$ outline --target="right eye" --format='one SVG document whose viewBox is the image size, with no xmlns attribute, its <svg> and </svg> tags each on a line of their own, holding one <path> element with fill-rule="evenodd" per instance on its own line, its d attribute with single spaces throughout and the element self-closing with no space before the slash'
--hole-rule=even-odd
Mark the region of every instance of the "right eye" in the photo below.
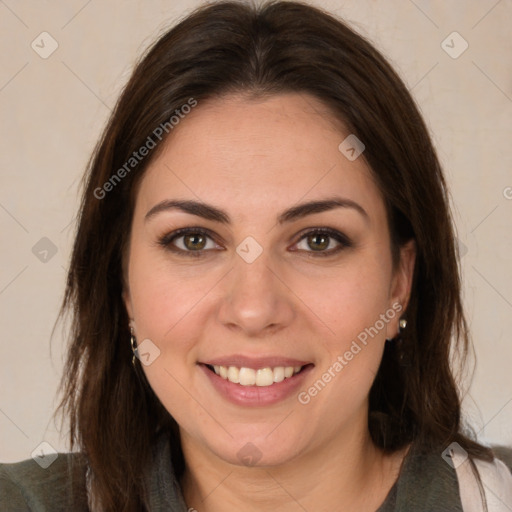
<svg viewBox="0 0 512 512">
<path fill-rule="evenodd" d="M 214 242 L 212 237 L 208 231 L 201 228 L 183 228 L 165 235 L 159 240 L 159 244 L 169 250 L 177 254 L 185 256 L 199 257 L 204 255 L 204 251 L 209 251 L 213 249 L 220 248 L 220 246 Z"/>
</svg>

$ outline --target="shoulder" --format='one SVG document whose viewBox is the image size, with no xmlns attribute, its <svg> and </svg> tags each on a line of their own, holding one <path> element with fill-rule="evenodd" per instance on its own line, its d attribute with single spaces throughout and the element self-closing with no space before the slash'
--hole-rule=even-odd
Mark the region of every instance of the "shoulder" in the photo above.
<svg viewBox="0 0 512 512">
<path fill-rule="evenodd" d="M 512 510 L 512 473 L 509 468 L 503 461 L 496 457 L 491 461 L 487 461 L 474 457 L 472 460 L 480 478 L 482 486 L 482 490 L 485 496 L 489 512 L 500 512 L 506 510 Z M 456 471 L 463 510 L 482 511 L 480 486 L 466 453 L 459 449 L 452 452 L 451 457 L 452 462 Z"/>
<path fill-rule="evenodd" d="M 488 462 L 476 459 L 474 459 L 477 469 L 482 481 L 488 503 L 489 511 L 512 510 L 512 473 L 509 467 L 499 458 L 495 458 L 492 462 Z"/>
<path fill-rule="evenodd" d="M 82 510 L 87 510 L 87 496 L 85 486 L 85 476 L 86 466 L 80 454 L 70 453 L 58 453 L 56 459 L 49 464 L 38 464 L 35 460 L 30 459 L 15 463 L 0 464 L 0 510 L 11 511 Z"/>
<path fill-rule="evenodd" d="M 455 468 L 442 456 L 442 450 L 423 450 L 413 444 L 403 460 L 401 469 L 390 498 L 384 507 L 378 512 L 385 512 L 398 510 L 402 511 L 411 510 L 426 512 L 463 512 Z"/>
<path fill-rule="evenodd" d="M 493 451 L 495 456 L 503 462 L 509 469 L 512 474 L 512 447 L 501 445 L 493 445 L 491 447 Z"/>
</svg>

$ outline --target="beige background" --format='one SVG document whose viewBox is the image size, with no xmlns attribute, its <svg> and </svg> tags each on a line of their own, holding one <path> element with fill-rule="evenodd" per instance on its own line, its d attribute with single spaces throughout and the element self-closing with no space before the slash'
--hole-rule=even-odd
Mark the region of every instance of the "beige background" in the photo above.
<svg viewBox="0 0 512 512">
<path fill-rule="evenodd" d="M 0 148 L 0 226 L 2 231 L 0 277 L 1 350 L 0 403 L 0 461 L 26 459 L 44 439 L 59 451 L 67 448 L 51 418 L 61 369 L 64 343 L 61 328 L 49 340 L 64 287 L 78 200 L 78 185 L 87 160 L 137 56 L 159 34 L 201 2 L 189 0 L 161 1 L 30 1 L 0 0 L 0 101 L 1 117 Z M 429 124 L 450 184 L 463 258 L 465 300 L 476 349 L 477 366 L 474 380 L 463 405 L 481 441 L 512 445 L 512 257 L 512 71 L 511 0 L 433 1 L 361 1 L 317 0 L 311 2 L 345 18 L 370 39 L 387 55 L 410 87 Z M 446 53 L 441 42 L 456 30 L 470 46 L 456 60 Z M 45 60 L 30 47 L 44 30 L 58 42 L 58 49 Z M 44 250 L 47 237 L 58 251 L 42 262 L 31 249 L 39 242 Z M 452 53 L 460 50 L 464 41 L 448 37 Z"/>
</svg>

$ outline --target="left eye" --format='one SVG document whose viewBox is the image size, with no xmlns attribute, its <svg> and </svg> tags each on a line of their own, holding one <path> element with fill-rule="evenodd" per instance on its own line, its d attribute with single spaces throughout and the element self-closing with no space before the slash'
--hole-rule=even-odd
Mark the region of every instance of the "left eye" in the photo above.
<svg viewBox="0 0 512 512">
<path fill-rule="evenodd" d="M 350 246 L 350 242 L 341 233 L 322 230 L 308 232 L 300 239 L 296 246 L 299 250 L 303 250 L 307 252 L 322 253 L 322 255 L 327 254 L 331 254 L 340 250 L 344 247 Z"/>
<path fill-rule="evenodd" d="M 203 232 L 199 231 L 188 231 L 181 234 L 176 234 L 169 240 L 165 240 L 165 245 L 174 245 L 179 250 L 189 252 L 203 251 L 204 250 L 215 249 L 217 246 L 210 236 Z"/>
</svg>

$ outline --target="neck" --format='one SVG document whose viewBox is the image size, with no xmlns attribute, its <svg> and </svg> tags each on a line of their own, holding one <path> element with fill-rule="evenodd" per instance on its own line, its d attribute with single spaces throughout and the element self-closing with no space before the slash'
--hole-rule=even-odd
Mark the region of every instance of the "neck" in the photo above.
<svg viewBox="0 0 512 512">
<path fill-rule="evenodd" d="M 406 450 L 387 456 L 371 442 L 368 429 L 359 430 L 352 428 L 352 432 L 363 431 L 362 435 L 349 435 L 345 432 L 305 453 L 296 456 L 278 466 L 254 467 L 239 466 L 226 462 L 194 442 L 186 434 L 182 435 L 182 444 L 187 467 L 181 483 L 187 506 L 202 512 L 227 512 L 243 510 L 249 512 L 271 509 L 277 512 L 290 512 L 298 510 L 300 506 L 307 510 L 336 510 L 341 512 L 356 510 L 373 512 L 381 505 L 396 479 Z"/>
</svg>

